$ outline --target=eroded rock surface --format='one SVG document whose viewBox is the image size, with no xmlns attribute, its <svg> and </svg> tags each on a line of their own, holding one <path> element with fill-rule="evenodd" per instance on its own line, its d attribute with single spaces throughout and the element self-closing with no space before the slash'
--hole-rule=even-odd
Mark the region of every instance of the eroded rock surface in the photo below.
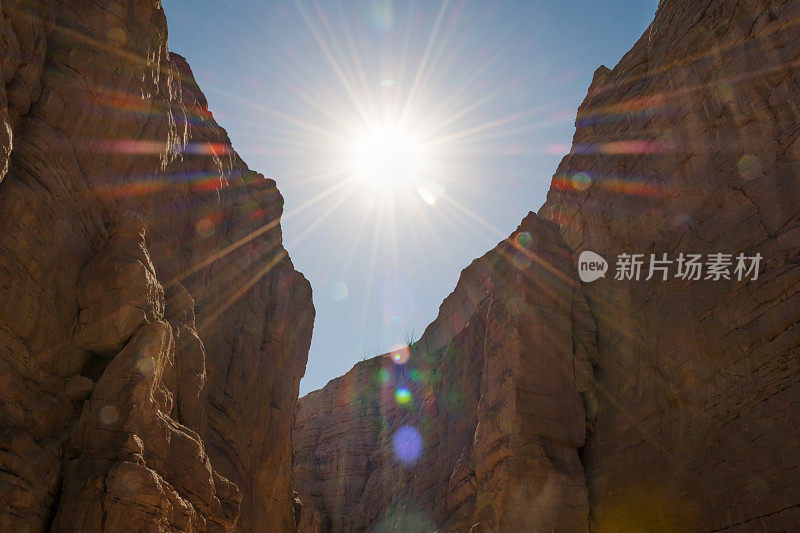
<svg viewBox="0 0 800 533">
<path fill-rule="evenodd" d="M 393 357 L 405 358 L 405 354 L 387 354 L 359 364 L 347 374 L 299 401 L 294 431 L 296 484 L 303 504 L 301 531 L 364 530 L 371 526 L 462 531 L 476 525 L 478 530 L 545 527 L 572 531 L 587 530 L 589 511 L 586 485 L 578 451 L 584 444 L 588 426 L 596 413 L 591 362 L 596 349 L 594 324 L 574 273 L 570 251 L 560 237 L 557 225 L 530 213 L 512 237 L 465 269 L 454 292 L 443 303 L 438 317 L 413 346 L 406 364 L 396 365 Z M 411 393 L 407 402 L 395 392 L 403 387 Z"/>
<path fill-rule="evenodd" d="M 299 400 L 295 425 L 295 482 L 302 501 L 301 531 L 363 530 L 377 527 L 488 531 L 589 530 L 790 531 L 800 524 L 799 412 L 800 386 L 800 115 L 796 104 L 800 89 L 800 3 L 787 1 L 662 0 L 651 26 L 614 69 L 599 68 L 577 117 L 574 144 L 555 174 L 546 204 L 507 241 L 469 267 L 401 368 L 384 357 L 360 363 L 344 376 Z M 667 255 L 721 253 L 763 257 L 756 279 L 689 280 L 667 279 L 614 280 L 616 257 L 622 253 Z M 588 249 L 611 262 L 607 277 L 584 285 L 573 276 L 577 255 Z M 393 439 L 404 425 L 418 429 L 422 443 L 419 459 L 407 465 L 397 457 Z M 408 387 L 413 401 L 399 405 L 394 396 L 399 387 Z M 525 231 L 531 235 L 530 255 L 517 260 Z"/>
<path fill-rule="evenodd" d="M 280 219 L 283 202 L 274 182 L 248 169 L 232 148 L 225 131 L 216 124 L 184 58 L 168 52 L 165 17 L 159 1 L 2 0 L 0 8 L 0 350 L 0 531 L 267 531 L 294 529 L 290 430 L 299 381 L 304 371 L 314 314 L 308 282 L 295 270 L 281 244 Z"/>
<path fill-rule="evenodd" d="M 800 93 L 800 5 L 796 2 L 674 2 L 662 2 L 649 30 L 613 70 L 600 69 L 578 114 L 573 148 L 561 164 L 541 215 L 562 222 L 562 234 L 572 250 L 590 249 L 614 261 L 618 254 L 637 252 L 676 259 L 680 253 L 762 255 L 758 279 L 705 280 L 655 279 L 648 282 L 599 280 L 586 286 L 587 298 L 598 325 L 598 419 L 583 454 L 594 522 L 599 530 L 639 528 L 785 531 L 800 525 L 800 470 L 797 458 L 800 412 L 793 407 L 800 401 L 800 175 L 800 111 L 795 103 Z M 591 186 L 573 186 L 576 173 L 589 173 Z"/>
</svg>

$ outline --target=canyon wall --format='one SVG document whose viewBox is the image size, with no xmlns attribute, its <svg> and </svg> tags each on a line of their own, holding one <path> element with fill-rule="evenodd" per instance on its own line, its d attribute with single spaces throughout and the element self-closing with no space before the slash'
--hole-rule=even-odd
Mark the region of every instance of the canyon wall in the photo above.
<svg viewBox="0 0 800 533">
<path fill-rule="evenodd" d="M 362 530 L 377 524 L 389 531 L 399 523 L 402 530 L 467 530 L 476 520 L 504 529 L 516 526 L 532 530 L 545 525 L 577 530 L 588 521 L 588 506 L 586 485 L 578 451 L 584 445 L 587 423 L 593 419 L 595 398 L 590 360 L 596 352 L 594 321 L 574 275 L 570 252 L 559 235 L 557 225 L 530 214 L 512 238 L 466 268 L 455 290 L 443 303 L 438 318 L 407 352 L 401 351 L 358 364 L 349 373 L 299 400 L 294 432 L 296 481 L 303 505 L 301 524 L 302 531 Z"/>
<path fill-rule="evenodd" d="M 454 292 L 443 302 L 438 317 L 407 353 L 391 353 L 364 362 L 298 402 L 295 424 L 295 484 L 302 500 L 301 531 L 422 530 L 459 531 L 598 530 L 787 531 L 800 525 L 800 470 L 797 458 L 800 429 L 800 196 L 800 3 L 787 1 L 662 0 L 651 26 L 614 69 L 599 67 L 577 116 L 573 146 L 556 171 L 546 203 L 536 215 L 530 214 L 507 240 L 465 269 Z M 681 254 L 731 254 L 731 279 L 676 276 Z M 590 283 L 579 282 L 575 270 L 579 254 L 590 249 L 610 262 L 606 276 Z M 642 254 L 646 261 L 639 279 L 615 279 L 619 254 Z M 734 270 L 737 255 L 762 258 L 755 272 L 738 280 Z M 648 280 L 650 257 L 672 260 L 666 280 L 658 270 Z"/>
<path fill-rule="evenodd" d="M 281 243 L 280 217 L 283 202 L 274 182 L 250 170 L 232 148 L 225 131 L 216 124 L 184 58 L 168 52 L 166 21 L 159 0 L 2 0 L 0 8 L 0 332 L 0 531 L 261 531 L 293 529 L 295 523 L 291 482 L 291 425 L 300 379 L 304 372 L 314 314 L 309 283 L 294 269 Z"/>
</svg>

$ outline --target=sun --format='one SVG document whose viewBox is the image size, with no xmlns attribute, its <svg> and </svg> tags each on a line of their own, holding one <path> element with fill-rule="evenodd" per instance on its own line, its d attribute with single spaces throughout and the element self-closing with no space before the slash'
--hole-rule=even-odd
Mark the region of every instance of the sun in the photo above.
<svg viewBox="0 0 800 533">
<path fill-rule="evenodd" d="M 395 123 L 388 123 L 375 126 L 365 127 L 352 144 L 352 165 L 359 180 L 377 191 L 385 193 L 398 193 L 405 189 L 415 189 L 424 181 L 431 171 L 428 154 L 420 138 L 407 128 Z"/>
</svg>

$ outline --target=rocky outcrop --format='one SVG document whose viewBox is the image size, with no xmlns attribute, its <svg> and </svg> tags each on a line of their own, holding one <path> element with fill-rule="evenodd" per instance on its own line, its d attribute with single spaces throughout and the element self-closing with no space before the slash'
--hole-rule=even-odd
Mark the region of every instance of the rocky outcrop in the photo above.
<svg viewBox="0 0 800 533">
<path fill-rule="evenodd" d="M 651 26 L 614 69 L 599 68 L 577 117 L 573 146 L 559 167 L 539 216 L 529 215 L 513 236 L 467 269 L 404 365 L 394 365 L 392 354 L 365 362 L 299 401 L 295 424 L 295 482 L 302 501 L 301 531 L 362 530 L 372 527 L 461 530 L 700 530 L 792 530 L 800 521 L 797 403 L 800 399 L 800 305 L 800 116 L 795 102 L 800 91 L 799 5 L 795 2 L 662 0 Z M 624 253 L 677 259 L 680 253 L 762 255 L 757 277 L 690 280 L 659 273 L 649 279 L 646 269 L 638 280 L 615 280 L 616 258 Z M 575 281 L 576 256 L 589 249 L 611 262 L 607 276 L 590 283 Z"/>
<path fill-rule="evenodd" d="M 0 254 L 0 531 L 263 531 L 295 528 L 290 462 L 292 416 L 309 344 L 314 312 L 308 283 L 295 271 L 281 243 L 280 218 L 283 202 L 274 182 L 249 170 L 232 148 L 225 131 L 216 124 L 184 58 L 168 52 L 165 17 L 159 1 L 10 0 L 0 3 Z"/>
<path fill-rule="evenodd" d="M 680 253 L 762 255 L 757 279 L 706 280 L 655 279 L 648 282 L 599 280 L 584 289 L 598 326 L 597 386 L 600 399 L 597 422 L 583 454 L 594 522 L 599 530 L 655 526 L 709 530 L 792 530 L 800 521 L 800 472 L 795 454 L 800 419 L 791 406 L 800 401 L 800 169 L 800 114 L 794 102 L 800 92 L 800 6 L 795 2 L 662 2 L 650 29 L 613 70 L 599 70 L 579 113 L 573 149 L 560 165 L 542 215 L 561 222 L 564 239 L 573 250 L 590 249 L 612 260 L 620 253 L 638 252 L 677 259 Z M 588 188 L 573 179 L 581 171 L 592 179 Z"/>
<path fill-rule="evenodd" d="M 192 338 L 203 356 L 196 330 L 192 299 L 179 284 L 173 289 L 184 297 L 170 300 L 171 319 L 164 317 L 164 291 L 155 278 L 154 268 L 145 245 L 145 228 L 141 219 L 126 215 L 110 230 L 107 244 L 83 267 L 78 284 L 79 320 L 75 336 L 76 343 L 94 354 L 86 373 L 71 379 L 87 383 L 85 392 L 71 396 L 71 401 L 87 399 L 67 442 L 61 490 L 62 496 L 52 528 L 56 530 L 92 530 L 100 525 L 109 530 L 156 530 L 163 529 L 232 531 L 236 526 L 242 494 L 236 486 L 213 469 L 198 431 L 204 410 L 198 399 L 205 391 L 204 357 L 196 357 L 187 345 L 176 346 L 175 338 Z"/>
<path fill-rule="evenodd" d="M 294 429 L 296 482 L 303 504 L 301 531 L 365 530 L 371 525 L 461 531 L 479 523 L 482 528 L 506 530 L 515 526 L 533 530 L 544 526 L 573 531 L 587 528 L 589 512 L 586 484 L 578 452 L 595 415 L 596 403 L 590 359 L 596 353 L 594 324 L 575 274 L 571 254 L 559 234 L 557 225 L 530 213 L 512 237 L 465 269 L 455 290 L 443 303 L 438 317 L 406 354 L 402 349 L 359 364 L 350 372 L 300 400 Z"/>
</svg>

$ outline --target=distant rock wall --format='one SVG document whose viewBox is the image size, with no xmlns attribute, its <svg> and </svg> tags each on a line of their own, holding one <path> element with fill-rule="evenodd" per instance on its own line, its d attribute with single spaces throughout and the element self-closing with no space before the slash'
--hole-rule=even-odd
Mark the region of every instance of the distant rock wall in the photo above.
<svg viewBox="0 0 800 533">
<path fill-rule="evenodd" d="M 793 530 L 800 522 L 800 470 L 797 457 L 800 421 L 800 215 L 800 3 L 786 1 L 663 0 L 649 29 L 613 70 L 599 68 L 577 116 L 573 146 L 558 168 L 545 205 L 497 248 L 468 267 L 404 365 L 394 365 L 391 354 L 367 361 L 299 401 L 295 424 L 295 482 L 302 501 L 301 531 L 333 531 L 405 526 L 454 531 L 598 530 Z M 680 253 L 762 255 L 757 279 L 687 280 L 674 278 L 676 264 L 669 279 L 615 280 L 616 257 L 625 252 L 677 259 Z M 611 262 L 607 276 L 589 284 L 576 281 L 577 256 L 589 249 Z"/>
<path fill-rule="evenodd" d="M 537 528 L 545 524 L 576 530 L 586 529 L 588 514 L 587 490 L 578 452 L 585 442 L 587 410 L 593 417 L 593 379 L 589 358 L 594 352 L 594 323 L 573 273 L 570 254 L 553 223 L 530 214 L 512 238 L 466 268 L 454 292 L 443 303 L 439 316 L 407 354 L 390 354 L 361 363 L 345 375 L 300 400 L 294 430 L 296 483 L 303 503 L 302 531 L 362 530 L 377 523 L 388 529 L 399 523 L 416 531 L 440 525 L 445 530 L 466 530 L 477 521 L 504 529 L 515 527 Z M 394 358 L 408 358 L 404 365 L 395 364 Z"/>
<path fill-rule="evenodd" d="M 166 22 L 160 1 L 3 0 L 0 6 L 0 392 L 0 531 L 265 531 L 294 529 L 290 430 L 300 379 L 304 372 L 314 314 L 309 283 L 295 270 L 281 244 L 282 199 L 273 181 L 249 170 L 232 148 L 225 131 L 216 124 L 184 58 L 168 52 Z"/>
</svg>

